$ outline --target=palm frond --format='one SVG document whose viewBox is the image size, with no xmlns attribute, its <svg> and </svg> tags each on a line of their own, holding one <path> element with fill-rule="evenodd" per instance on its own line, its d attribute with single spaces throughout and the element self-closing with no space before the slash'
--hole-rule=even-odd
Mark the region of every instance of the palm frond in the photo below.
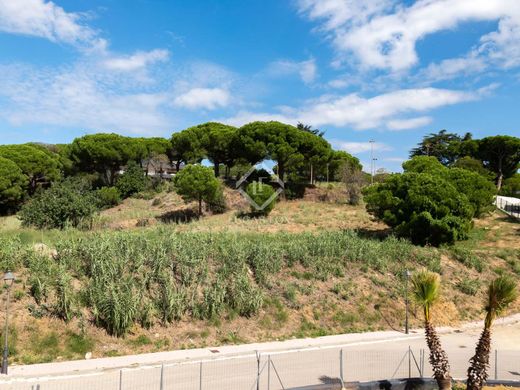
<svg viewBox="0 0 520 390">
<path fill-rule="evenodd" d="M 413 289 L 412 290 L 412 297 L 415 302 L 424 307 L 425 319 L 429 322 L 429 310 L 432 304 L 438 300 L 440 291 L 440 279 L 439 275 L 427 270 L 422 270 L 415 272 L 411 280 Z"/>
<path fill-rule="evenodd" d="M 486 322 L 486 327 L 490 327 L 495 317 L 499 315 L 518 298 L 517 282 L 508 276 L 500 276 L 491 282 L 488 288 L 487 298 L 485 304 L 485 309 L 487 313 Z"/>
</svg>

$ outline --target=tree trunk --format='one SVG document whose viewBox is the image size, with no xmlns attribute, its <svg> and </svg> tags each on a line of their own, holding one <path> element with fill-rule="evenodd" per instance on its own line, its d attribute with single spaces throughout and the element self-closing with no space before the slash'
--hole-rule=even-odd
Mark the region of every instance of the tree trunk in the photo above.
<svg viewBox="0 0 520 390">
<path fill-rule="evenodd" d="M 279 161 L 278 163 L 277 174 L 280 180 L 283 181 L 284 181 L 284 177 L 285 171 L 284 163 Z"/>
<path fill-rule="evenodd" d="M 503 179 L 503 175 L 500 171 L 497 181 L 497 191 L 500 191 L 502 186 Z"/>
<path fill-rule="evenodd" d="M 502 162 L 502 156 L 499 157 L 499 162 L 497 184 L 497 191 L 500 191 L 502 186 L 503 179 Z"/>
<path fill-rule="evenodd" d="M 220 163 L 216 161 L 214 163 L 214 172 L 216 178 L 217 176 L 217 179 L 220 175 Z"/>
<path fill-rule="evenodd" d="M 313 165 L 311 162 L 310 167 L 310 183 L 311 185 L 315 184 L 313 182 Z"/>
<path fill-rule="evenodd" d="M 467 386 L 467 390 L 481 390 L 488 377 L 487 370 L 489 366 L 489 360 L 491 345 L 491 333 L 490 328 L 485 327 L 482 333 L 476 348 L 474 356 L 470 360 L 470 366 L 468 370 Z"/>
<path fill-rule="evenodd" d="M 427 344 L 430 351 L 429 360 L 433 370 L 433 375 L 436 380 L 440 390 L 451 390 L 451 382 L 450 369 L 446 352 L 442 348 L 440 341 L 435 329 L 429 321 L 425 321 L 425 332 Z"/>
</svg>

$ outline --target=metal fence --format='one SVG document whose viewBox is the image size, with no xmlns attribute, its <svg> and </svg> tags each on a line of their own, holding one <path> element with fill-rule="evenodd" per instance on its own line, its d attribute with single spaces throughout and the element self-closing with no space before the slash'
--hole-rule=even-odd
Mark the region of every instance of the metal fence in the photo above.
<svg viewBox="0 0 520 390">
<path fill-rule="evenodd" d="M 520 219 L 520 199 L 508 197 L 501 196 L 497 196 L 495 200 L 495 204 L 499 209 L 503 211 L 509 215 L 518 219 Z"/>
<path fill-rule="evenodd" d="M 354 351 L 347 348 L 332 347 L 257 354 L 200 361 L 191 361 L 82 374 L 40 378 L 11 378 L 0 381 L 0 389 L 25 390 L 146 390 L 272 390 L 295 389 L 313 385 L 336 384 L 340 388 L 343 383 L 360 382 L 388 379 L 429 378 L 432 374 L 428 361 L 427 351 L 421 349 L 415 350 L 409 348 L 400 352 L 375 350 Z M 520 381 L 520 350 L 518 351 L 494 351 L 491 357 L 489 374 L 490 379 Z M 455 379 L 465 379 L 469 359 L 473 352 L 469 348 L 450 353 L 451 373 Z"/>
</svg>

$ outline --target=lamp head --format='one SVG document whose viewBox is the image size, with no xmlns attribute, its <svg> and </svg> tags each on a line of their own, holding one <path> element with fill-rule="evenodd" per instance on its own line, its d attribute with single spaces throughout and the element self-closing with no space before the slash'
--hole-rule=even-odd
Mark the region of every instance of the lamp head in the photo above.
<svg viewBox="0 0 520 390">
<path fill-rule="evenodd" d="M 10 271 L 9 271 L 5 273 L 3 279 L 5 284 L 10 287 L 14 282 L 15 278 L 14 274 Z"/>
</svg>

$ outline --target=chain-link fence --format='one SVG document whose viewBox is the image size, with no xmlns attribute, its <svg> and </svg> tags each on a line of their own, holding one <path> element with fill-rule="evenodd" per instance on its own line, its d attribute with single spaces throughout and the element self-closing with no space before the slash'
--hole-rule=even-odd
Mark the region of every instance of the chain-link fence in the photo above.
<svg viewBox="0 0 520 390">
<path fill-rule="evenodd" d="M 495 200 L 495 205 L 501 210 L 505 212 L 509 215 L 518 219 L 520 219 L 520 199 L 508 197 L 501 196 L 497 196 Z"/>
<path fill-rule="evenodd" d="M 354 351 L 347 347 L 313 348 L 292 351 L 276 352 L 199 361 L 191 361 L 82 374 L 40 378 L 11 378 L 0 380 L 0 389 L 25 390 L 151 390 L 275 390 L 292 389 L 320 385 L 335 385 L 339 389 L 344 383 L 413 378 L 431 378 L 432 372 L 429 364 L 427 350 L 409 348 L 398 352 L 375 350 Z M 493 351 L 490 358 L 489 379 L 520 381 L 520 351 L 502 351 Z M 452 376 L 456 379 L 464 379 L 472 350 L 462 348 L 449 354 Z"/>
</svg>

